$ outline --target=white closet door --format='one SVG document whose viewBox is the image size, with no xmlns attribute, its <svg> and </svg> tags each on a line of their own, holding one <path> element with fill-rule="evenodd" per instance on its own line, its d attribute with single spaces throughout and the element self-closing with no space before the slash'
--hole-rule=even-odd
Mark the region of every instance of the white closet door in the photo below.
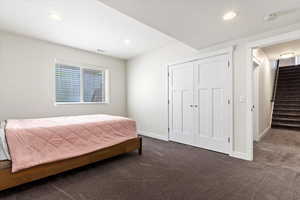
<svg viewBox="0 0 300 200">
<path fill-rule="evenodd" d="M 232 117 L 230 112 L 232 111 L 230 103 L 231 99 L 230 71 L 228 67 L 228 62 L 229 58 L 227 54 L 221 56 L 213 57 L 198 61 L 197 61 L 194 69 L 195 73 L 194 77 L 195 81 L 194 88 L 195 86 L 194 99 L 196 107 L 195 110 L 195 122 L 196 126 L 195 137 L 195 143 L 200 147 L 224 153 L 229 153 L 229 142 L 231 117 Z"/>
<path fill-rule="evenodd" d="M 170 121 L 169 125 L 170 131 L 170 140 L 182 143 L 189 144 L 193 144 L 194 140 L 194 132 L 195 128 L 194 123 L 194 111 L 193 107 L 194 103 L 194 84 L 193 80 L 194 68 L 193 63 L 186 63 L 184 64 L 177 65 L 169 68 L 169 101 L 170 99 L 169 108 L 169 113 Z"/>
</svg>

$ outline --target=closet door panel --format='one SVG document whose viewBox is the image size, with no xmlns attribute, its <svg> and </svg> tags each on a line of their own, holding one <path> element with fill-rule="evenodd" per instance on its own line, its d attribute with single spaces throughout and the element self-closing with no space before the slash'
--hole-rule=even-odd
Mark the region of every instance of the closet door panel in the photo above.
<svg viewBox="0 0 300 200">
<path fill-rule="evenodd" d="M 200 60 L 199 60 L 195 66 L 195 84 L 194 88 L 195 88 L 194 100 L 196 104 L 195 115 L 195 122 L 196 126 L 195 135 L 195 142 L 197 146 L 211 150 L 225 153 L 229 153 L 229 145 L 228 140 L 229 132 L 227 124 L 229 121 L 227 117 L 228 108 L 227 110 L 228 88 L 229 73 L 228 66 L 228 55 L 223 55 Z"/>
<path fill-rule="evenodd" d="M 192 144 L 194 140 L 194 132 L 195 128 L 194 123 L 194 112 L 193 108 L 194 102 L 194 88 L 193 76 L 194 72 L 193 63 L 184 63 L 186 64 L 177 65 L 169 68 L 169 112 L 170 120 L 169 124 L 170 132 L 170 140 L 182 143 L 188 144 Z"/>
</svg>

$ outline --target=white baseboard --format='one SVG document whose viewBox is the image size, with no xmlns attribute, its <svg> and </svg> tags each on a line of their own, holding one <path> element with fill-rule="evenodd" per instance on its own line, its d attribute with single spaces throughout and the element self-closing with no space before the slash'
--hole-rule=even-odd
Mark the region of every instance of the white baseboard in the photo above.
<svg viewBox="0 0 300 200">
<path fill-rule="evenodd" d="M 237 151 L 230 153 L 230 156 L 236 158 L 244 160 L 252 161 L 254 159 L 251 159 L 247 153 L 239 152 L 235 152 Z"/>
<path fill-rule="evenodd" d="M 271 129 L 271 126 L 268 127 L 263 131 L 259 134 L 258 138 L 256 138 L 256 141 L 260 141 L 261 139 L 262 138 L 263 138 L 266 133 Z"/>
<path fill-rule="evenodd" d="M 165 141 L 169 141 L 169 140 L 167 135 L 163 135 L 147 131 L 141 131 L 139 130 L 137 131 L 139 135 L 141 135 L 149 137 L 156 139 Z M 240 159 L 251 161 L 252 161 L 252 160 L 247 153 L 237 152 L 234 152 L 230 153 L 230 156 L 233 157 Z"/>
<path fill-rule="evenodd" d="M 163 135 L 151 132 L 146 131 L 142 131 L 138 130 L 138 132 L 137 130 L 138 134 L 149 137 L 165 141 L 168 141 L 168 136 Z"/>
</svg>

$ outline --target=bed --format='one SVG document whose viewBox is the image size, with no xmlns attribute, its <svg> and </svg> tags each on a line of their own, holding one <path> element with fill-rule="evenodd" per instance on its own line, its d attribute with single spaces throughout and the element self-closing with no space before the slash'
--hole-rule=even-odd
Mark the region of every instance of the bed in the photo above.
<svg viewBox="0 0 300 200">
<path fill-rule="evenodd" d="M 15 120 L 8 120 L 2 128 L 2 132 L 4 132 L 0 138 L 0 151 L 2 148 L 2 156 L 7 157 L 0 159 L 0 191 L 6 189 L 63 172 L 83 166 L 105 159 L 118 155 L 138 150 L 140 155 L 142 152 L 142 139 L 136 135 L 136 126 L 135 121 L 127 118 L 107 115 L 86 115 L 84 116 L 62 117 L 37 119 Z"/>
</svg>

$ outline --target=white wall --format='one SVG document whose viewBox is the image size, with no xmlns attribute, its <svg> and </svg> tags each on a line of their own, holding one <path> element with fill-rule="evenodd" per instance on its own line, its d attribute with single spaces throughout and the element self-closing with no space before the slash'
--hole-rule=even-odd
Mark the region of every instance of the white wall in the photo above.
<svg viewBox="0 0 300 200">
<path fill-rule="evenodd" d="M 132 59 L 127 62 L 127 72 L 128 80 L 127 84 L 128 96 L 128 112 L 129 116 L 137 120 L 139 130 L 149 135 L 153 135 L 162 138 L 167 138 L 167 127 L 168 123 L 167 118 L 167 106 L 166 102 L 167 88 L 166 64 L 178 61 L 183 58 L 189 57 L 202 52 L 212 51 L 218 49 L 226 47 L 230 45 L 237 45 L 233 56 L 234 62 L 234 136 L 233 140 L 234 152 L 234 156 L 246 158 L 250 154 L 248 146 L 247 127 L 249 126 L 247 118 L 247 113 L 251 111 L 247 104 L 247 98 L 248 93 L 247 88 L 247 43 L 253 41 L 293 30 L 300 29 L 300 24 L 287 27 L 248 38 L 228 42 L 218 45 L 197 51 L 178 42 L 137 57 Z"/>
<path fill-rule="evenodd" d="M 0 32 L 0 120 L 11 118 L 29 118 L 55 116 L 105 113 L 126 116 L 126 72 L 125 61 L 110 57 L 91 53 L 71 48 L 8 33 L 4 32 Z M 86 64 L 107 67 L 110 71 L 111 104 L 75 105 L 64 105 L 54 106 L 54 59 L 66 60 L 73 63 Z"/>
<path fill-rule="evenodd" d="M 276 70 L 276 62 L 274 61 L 270 61 L 267 56 L 262 49 L 257 49 L 254 53 L 255 57 L 257 57 L 261 62 L 257 69 L 258 71 L 258 89 L 257 93 L 258 97 L 258 103 L 257 107 L 258 113 L 258 134 L 256 139 L 258 139 L 270 128 L 272 117 L 272 103 L 271 101 L 273 93 L 273 88 Z"/>
<path fill-rule="evenodd" d="M 166 64 L 179 60 L 198 53 L 198 51 L 179 42 L 177 43 L 173 43 L 167 46 L 135 58 L 128 61 L 127 64 L 127 89 L 128 115 L 136 120 L 137 120 L 138 130 L 143 132 L 143 134 L 149 135 L 149 134 L 163 139 L 167 139 L 168 118 L 166 102 L 167 102 L 167 68 Z"/>
<path fill-rule="evenodd" d="M 219 49 L 219 47 L 214 47 L 200 51 L 196 50 L 177 42 L 169 45 L 160 49 L 157 49 L 144 55 L 132 59 L 127 62 L 127 80 L 128 100 L 128 115 L 137 121 L 138 128 L 143 134 L 159 138 L 166 139 L 168 135 L 167 127 L 168 129 L 167 100 L 167 70 L 166 65 L 186 58 L 195 56 L 202 52 L 204 52 Z M 245 69 L 242 67 L 237 67 L 239 64 L 234 69 L 234 93 L 236 94 L 234 97 L 234 131 L 237 133 L 243 133 L 246 126 L 246 123 L 244 119 L 246 115 L 245 99 L 246 95 L 245 85 L 246 79 Z M 245 42 L 241 42 L 237 47 L 234 54 L 234 59 L 235 63 L 245 63 L 246 59 L 246 53 Z M 245 148 L 247 141 L 239 134 L 235 134 L 234 143 L 234 150 L 237 152 L 245 152 Z M 239 102 L 241 98 L 242 102 Z"/>
</svg>

